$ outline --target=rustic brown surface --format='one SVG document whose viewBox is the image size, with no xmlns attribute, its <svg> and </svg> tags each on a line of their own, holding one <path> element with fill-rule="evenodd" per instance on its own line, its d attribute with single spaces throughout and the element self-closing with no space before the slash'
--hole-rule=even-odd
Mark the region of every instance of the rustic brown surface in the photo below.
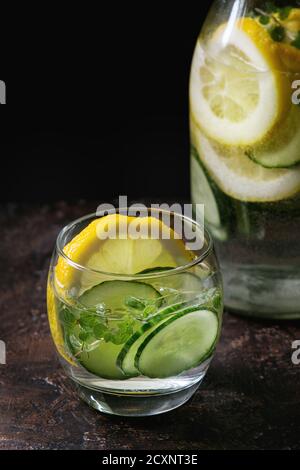
<svg viewBox="0 0 300 470">
<path fill-rule="evenodd" d="M 225 314 L 223 334 L 215 359 L 201 388 L 190 403 L 168 414 L 150 418 L 132 419 L 104 416 L 89 408 L 78 399 L 59 365 L 49 333 L 46 315 L 45 298 L 45 285 L 49 261 L 56 236 L 62 225 L 76 217 L 88 212 L 94 206 L 81 203 L 71 206 L 61 203 L 54 206 L 30 207 L 6 206 L 1 208 L 0 224 L 1 228 L 0 338 L 7 343 L 7 365 L 0 365 L 0 449 L 234 449 L 300 449 L 300 367 L 291 363 L 291 342 L 300 338 L 300 322 L 271 323 L 247 320 Z"/>
</svg>

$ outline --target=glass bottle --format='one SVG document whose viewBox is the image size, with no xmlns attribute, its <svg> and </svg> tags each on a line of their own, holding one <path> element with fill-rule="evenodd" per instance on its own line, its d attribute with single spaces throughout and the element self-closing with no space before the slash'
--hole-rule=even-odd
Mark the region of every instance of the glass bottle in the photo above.
<svg viewBox="0 0 300 470">
<path fill-rule="evenodd" d="M 225 293 L 225 303 L 229 309 L 245 315 L 280 319 L 300 317 L 300 105 L 300 1 L 273 2 L 238 0 L 216 0 L 209 13 L 196 45 L 190 76 L 190 119 L 192 200 L 197 211 L 202 209 L 196 204 L 204 204 L 206 224 L 213 235 L 223 274 Z"/>
</svg>

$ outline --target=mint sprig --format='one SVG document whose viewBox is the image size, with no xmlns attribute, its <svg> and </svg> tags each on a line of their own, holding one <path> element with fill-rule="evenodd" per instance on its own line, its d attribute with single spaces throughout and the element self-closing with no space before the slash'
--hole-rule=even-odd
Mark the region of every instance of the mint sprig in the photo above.
<svg viewBox="0 0 300 470">
<path fill-rule="evenodd" d="M 201 292 L 187 291 L 181 291 L 171 288 L 160 288 L 161 296 L 155 299 L 147 299 L 131 296 L 126 296 L 119 308 L 112 311 L 103 304 L 88 308 L 80 307 L 69 307 L 63 304 L 60 310 L 60 318 L 64 333 L 66 343 L 70 351 L 75 357 L 80 358 L 81 353 L 88 353 L 97 348 L 101 341 L 110 342 L 116 345 L 124 344 L 134 333 L 143 324 L 157 314 L 167 305 L 172 305 L 187 301 L 196 301 L 200 304 L 211 305 L 212 308 L 217 308 L 220 301 L 220 296 L 216 294 L 216 289 L 210 289 Z"/>
<path fill-rule="evenodd" d="M 274 26 L 270 31 L 270 35 L 274 42 L 281 42 L 284 40 L 285 36 L 285 29 L 281 26 Z"/>
<path fill-rule="evenodd" d="M 295 32 L 289 29 L 289 24 L 287 21 L 293 8 L 290 6 L 280 7 L 276 7 L 273 2 L 266 2 L 266 3 L 263 9 L 259 8 L 255 8 L 254 11 L 256 14 L 256 18 L 262 26 L 264 26 L 266 31 L 269 33 L 273 41 L 278 42 L 287 41 L 291 45 L 296 48 L 300 49 L 300 30 L 295 38 Z"/>
<path fill-rule="evenodd" d="M 97 347 L 100 341 L 110 342 L 117 345 L 122 344 L 132 335 L 135 329 L 140 325 L 140 321 L 145 321 L 146 318 L 157 311 L 164 297 L 148 300 L 131 296 L 124 298 L 123 304 L 120 308 L 113 311 L 101 304 L 94 307 L 86 308 L 80 306 L 76 307 L 69 307 L 63 304 L 60 313 L 60 317 L 64 332 L 66 342 L 70 350 L 75 356 L 79 356 L 84 352 L 89 352 Z"/>
</svg>

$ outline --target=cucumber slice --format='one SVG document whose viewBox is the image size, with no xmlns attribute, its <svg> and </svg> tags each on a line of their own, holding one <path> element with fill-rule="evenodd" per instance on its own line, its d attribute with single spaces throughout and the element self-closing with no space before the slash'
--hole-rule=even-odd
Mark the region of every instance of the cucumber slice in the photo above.
<svg viewBox="0 0 300 470">
<path fill-rule="evenodd" d="M 205 220 L 209 225 L 210 230 L 215 238 L 221 241 L 225 241 L 228 237 L 228 230 L 226 226 L 226 220 L 231 218 L 226 216 L 229 210 L 230 206 L 227 196 L 224 195 L 208 175 L 200 160 L 197 150 L 192 145 L 191 154 L 191 188 L 192 202 L 195 206 L 196 218 L 200 209 L 196 204 L 204 204 L 204 216 Z"/>
<path fill-rule="evenodd" d="M 172 305 L 179 302 L 188 302 L 193 301 L 198 303 L 200 296 L 205 298 L 207 289 L 210 285 L 209 279 L 213 276 L 213 272 L 205 262 L 190 270 L 193 272 L 187 272 L 175 274 L 159 279 L 159 281 L 153 281 L 153 286 L 160 291 L 165 304 L 166 305 Z"/>
<path fill-rule="evenodd" d="M 120 369 L 124 372 L 124 374 L 130 377 L 137 376 L 141 373 L 139 371 L 135 366 L 135 362 L 134 364 L 136 354 L 140 346 L 145 340 L 148 335 L 153 331 L 161 324 L 169 318 L 172 313 L 179 311 L 187 304 L 181 302 L 165 308 L 162 310 L 149 321 L 141 327 L 141 329 L 134 334 L 126 343 L 123 347 L 118 356 L 117 360 L 117 364 Z"/>
<path fill-rule="evenodd" d="M 218 335 L 218 320 L 217 316 L 213 311 L 205 310 L 200 310 L 194 307 L 193 309 L 187 309 L 176 314 L 166 321 L 159 325 L 145 339 L 137 351 L 135 358 L 135 366 L 143 375 L 153 378 L 163 378 L 175 376 L 198 365 L 211 355 L 215 346 Z"/>
<path fill-rule="evenodd" d="M 290 115 L 287 120 L 278 131 L 277 133 L 268 145 L 264 144 L 250 149 L 245 152 L 248 157 L 256 163 L 266 168 L 289 168 L 300 162 L 300 130 L 299 126 L 300 114 L 300 108 L 294 106 Z"/>
<path fill-rule="evenodd" d="M 103 304 L 112 310 L 121 308 L 125 306 L 125 302 L 128 297 L 134 297 L 147 300 L 157 300 L 157 306 L 161 306 L 161 295 L 155 288 L 148 284 L 135 281 L 106 281 L 85 292 L 79 299 L 80 303 L 87 307 L 92 307 L 99 304 Z"/>
<path fill-rule="evenodd" d="M 205 220 L 210 224 L 217 226 L 221 226 L 221 218 L 218 206 L 214 195 L 208 180 L 201 166 L 197 156 L 195 150 L 192 149 L 191 168 L 191 179 L 192 199 L 193 203 L 198 204 L 204 204 L 204 210 Z"/>
<path fill-rule="evenodd" d="M 117 309 L 120 316 L 120 309 L 124 309 L 126 299 L 131 296 L 140 299 L 157 301 L 157 308 L 159 308 L 162 302 L 160 293 L 150 285 L 139 282 L 131 281 L 106 281 L 85 292 L 78 301 L 86 307 L 93 307 L 99 304 L 103 304 L 112 310 L 112 316 Z M 103 339 L 96 348 L 88 352 L 82 352 L 79 357 L 80 362 L 87 370 L 96 375 L 103 378 L 115 380 L 119 380 L 127 378 L 122 371 L 117 365 L 117 358 L 123 348 L 123 344 L 115 344 L 111 342 L 107 342 Z M 107 318 L 109 327 L 114 328 L 118 326 L 118 320 L 109 317 Z"/>
<path fill-rule="evenodd" d="M 66 335 L 66 341 L 71 353 L 86 370 L 102 378 L 116 380 L 121 380 L 126 378 L 121 370 L 116 365 L 116 358 L 123 345 L 114 344 L 111 342 L 107 342 L 103 339 L 99 341 L 94 338 L 89 338 L 89 343 L 96 343 L 93 347 L 81 352 L 80 334 L 82 331 L 78 325 L 76 325 L 69 334 Z"/>
<path fill-rule="evenodd" d="M 85 352 L 81 353 L 80 358 L 80 362 L 85 369 L 99 377 L 112 380 L 123 380 L 127 378 L 117 365 L 116 363 L 116 359 L 122 348 L 122 345 L 116 345 L 112 343 L 103 340 L 98 347 L 89 352 Z"/>
<path fill-rule="evenodd" d="M 276 149 L 269 151 L 262 150 L 262 151 L 252 149 L 245 152 L 245 153 L 251 160 L 260 165 L 266 168 L 289 168 L 296 165 L 300 162 L 300 130 L 295 137 L 285 147 Z"/>
<path fill-rule="evenodd" d="M 203 280 L 211 274 L 209 269 L 205 270 L 203 267 L 203 271 L 198 270 L 202 277 L 198 277 L 196 274 L 188 272 L 181 273 L 163 278 L 159 280 L 159 283 L 154 282 L 154 286 L 157 288 L 160 287 L 161 291 L 170 290 L 170 294 L 172 292 L 184 295 L 186 301 L 189 297 L 193 297 L 199 293 L 203 290 Z"/>
</svg>

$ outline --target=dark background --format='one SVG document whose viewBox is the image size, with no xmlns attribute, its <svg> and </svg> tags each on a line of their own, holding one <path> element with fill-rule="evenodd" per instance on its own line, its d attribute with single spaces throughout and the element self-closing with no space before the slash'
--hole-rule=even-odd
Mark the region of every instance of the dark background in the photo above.
<svg viewBox="0 0 300 470">
<path fill-rule="evenodd" d="M 61 6 L 54 5 L 47 11 L 35 10 L 30 22 L 19 11 L 14 28 L 7 37 L 2 53 L 1 79 L 7 83 L 7 105 L 1 109 L 0 150 L 2 171 L 0 190 L 0 201 L 33 202 L 60 200 L 92 199 L 101 202 L 125 193 L 132 199 L 151 197 L 185 199 L 189 197 L 188 89 L 189 71 L 195 42 L 211 1 L 196 2 L 124 2 L 96 3 L 94 11 L 87 3 L 77 8 L 72 4 L 68 12 L 61 12 Z"/>
</svg>

